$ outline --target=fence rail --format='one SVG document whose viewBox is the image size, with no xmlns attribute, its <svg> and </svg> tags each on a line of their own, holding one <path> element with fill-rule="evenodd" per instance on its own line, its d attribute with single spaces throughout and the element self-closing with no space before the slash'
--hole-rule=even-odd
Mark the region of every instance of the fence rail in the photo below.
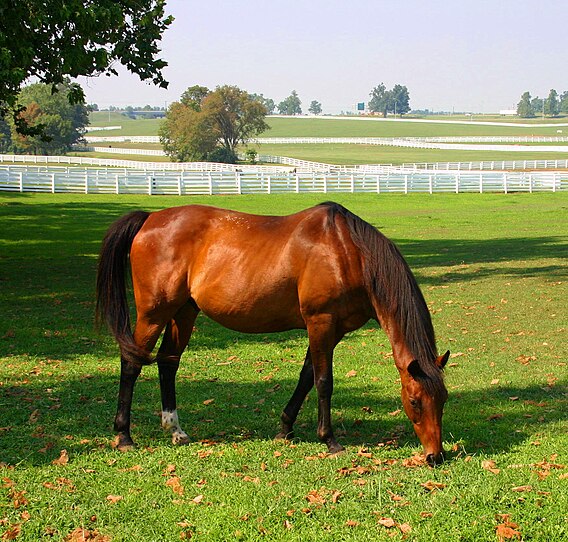
<svg viewBox="0 0 568 542">
<path fill-rule="evenodd" d="M 216 194 L 291 193 L 314 192 L 324 193 L 343 192 L 396 193 L 424 192 L 428 193 L 441 192 L 527 192 L 568 190 L 568 173 L 548 172 L 501 172 L 425 171 L 370 173 L 353 171 L 317 172 L 211 171 L 193 171 L 141 170 L 110 168 L 91 168 L 44 166 L 0 166 L 0 191 L 23 192 L 58 192 L 90 193 L 189 195 Z"/>
</svg>

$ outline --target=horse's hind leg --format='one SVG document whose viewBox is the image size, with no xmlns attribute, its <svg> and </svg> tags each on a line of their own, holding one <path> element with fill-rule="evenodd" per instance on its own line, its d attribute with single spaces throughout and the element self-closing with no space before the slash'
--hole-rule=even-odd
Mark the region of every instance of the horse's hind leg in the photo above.
<svg viewBox="0 0 568 542">
<path fill-rule="evenodd" d="M 172 434 L 172 442 L 177 445 L 189 443 L 189 437 L 182 429 L 179 423 L 176 400 L 175 380 L 181 356 L 190 339 L 194 323 L 199 311 L 191 303 L 187 303 L 179 310 L 168 324 L 157 356 L 162 404 L 161 426 Z"/>
<path fill-rule="evenodd" d="M 293 427 L 302 404 L 305 398 L 314 385 L 314 375 L 310 350 L 308 347 L 303 367 L 301 371 L 298 383 L 292 396 L 282 413 L 281 418 L 281 431 L 276 435 L 275 439 L 280 439 L 293 438 Z"/>
<path fill-rule="evenodd" d="M 114 424 L 114 429 L 117 434 L 115 443 L 118 450 L 127 450 L 134 446 L 130 431 L 131 409 L 134 387 L 137 379 L 141 372 L 142 364 L 134 364 L 121 357 L 121 370 L 119 391 L 117 411 Z M 136 343 L 148 352 L 152 351 L 161 332 L 164 326 L 150 323 L 145 321 L 144 318 L 139 318 L 136 324 L 135 339 Z"/>
</svg>

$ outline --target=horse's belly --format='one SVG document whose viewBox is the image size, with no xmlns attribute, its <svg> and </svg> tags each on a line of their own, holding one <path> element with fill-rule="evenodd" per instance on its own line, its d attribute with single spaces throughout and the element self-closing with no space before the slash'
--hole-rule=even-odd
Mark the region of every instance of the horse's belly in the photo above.
<svg viewBox="0 0 568 542">
<path fill-rule="evenodd" d="M 231 288 L 226 285 L 218 285 L 207 291 L 201 290 L 192 293 L 192 297 L 201 311 L 213 320 L 226 327 L 233 330 L 248 333 L 266 333 L 306 327 L 300 312 L 300 308 L 296 291 L 289 288 L 274 291 L 274 287 L 269 291 L 260 291 L 249 288 L 245 290 Z"/>
</svg>

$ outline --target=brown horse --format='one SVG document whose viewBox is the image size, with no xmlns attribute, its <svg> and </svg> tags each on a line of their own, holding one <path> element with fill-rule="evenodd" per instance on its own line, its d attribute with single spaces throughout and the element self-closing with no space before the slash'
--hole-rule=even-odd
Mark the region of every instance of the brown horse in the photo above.
<svg viewBox="0 0 568 542">
<path fill-rule="evenodd" d="M 97 276 L 97 315 L 108 322 L 121 350 L 121 377 L 115 427 L 118 448 L 124 449 L 134 445 L 129 431 L 133 388 L 142 366 L 155 361 L 151 354 L 161 333 L 166 329 L 157 355 L 162 402 L 162 426 L 171 432 L 174 444 L 188 443 L 188 436 L 179 426 L 175 393 L 175 378 L 182 352 L 188 344 L 197 315 L 200 311 L 227 328 L 246 333 L 266 333 L 297 329 L 307 329 L 309 345 L 297 387 L 282 414 L 280 438 L 292 437 L 295 419 L 308 392 L 315 385 L 318 398 L 318 436 L 333 454 L 343 449 L 334 436 L 329 412 L 333 387 L 332 360 L 334 348 L 346 333 L 362 327 L 369 319 L 376 319 L 388 335 L 401 379 L 403 405 L 424 448 L 427 461 L 433 465 L 443 461 L 441 419 L 447 395 L 442 371 L 450 352 L 438 358 L 430 314 L 414 276 L 396 246 L 373 227 L 337 203 L 325 203 L 289 216 L 259 216 L 199 205 L 172 208 L 153 213 L 136 211 L 122 217 L 109 228 L 102 245 Z M 134 334 L 131 330 L 126 291 L 126 276 L 129 256 L 137 315 Z"/>
</svg>

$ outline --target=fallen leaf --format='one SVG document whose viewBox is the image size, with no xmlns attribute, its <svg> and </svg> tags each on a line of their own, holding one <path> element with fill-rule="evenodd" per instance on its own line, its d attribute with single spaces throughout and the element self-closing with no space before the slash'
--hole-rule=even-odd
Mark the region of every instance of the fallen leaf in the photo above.
<svg viewBox="0 0 568 542">
<path fill-rule="evenodd" d="M 344 375 L 348 378 L 355 377 L 357 375 L 357 371 L 353 370 L 352 370 L 348 372 Z"/>
<path fill-rule="evenodd" d="M 213 399 L 210 399 L 203 401 L 204 406 L 205 405 L 209 405 L 211 404 L 216 400 L 212 398 Z"/>
<path fill-rule="evenodd" d="M 92 531 L 78 527 L 66 536 L 64 540 L 66 542 L 110 542 L 111 538 L 108 536 L 100 534 L 98 531 L 94 530 Z"/>
<path fill-rule="evenodd" d="M 13 524 L 3 533 L 2 538 L 2 540 L 15 540 L 20 534 L 21 529 L 21 525 L 19 524 Z"/>
<path fill-rule="evenodd" d="M 405 523 L 403 524 L 399 524 L 398 527 L 401 531 L 405 535 L 410 533 L 412 531 L 412 527 L 409 524 Z"/>
<path fill-rule="evenodd" d="M 391 528 L 396 526 L 396 522 L 392 518 L 388 517 L 390 518 L 383 517 L 385 518 L 380 518 L 378 521 L 379 524 L 382 525 L 387 528 Z"/>
<path fill-rule="evenodd" d="M 184 489 L 182 485 L 181 486 L 180 478 L 176 476 L 173 476 L 166 481 L 166 485 L 171 488 L 174 493 L 178 495 L 183 495 L 184 491 Z"/>
<path fill-rule="evenodd" d="M 521 539 L 521 533 L 517 529 L 518 525 L 509 522 L 504 524 L 498 524 L 496 527 L 496 532 L 499 542 L 504 542 L 505 540 L 509 540 L 514 538 Z"/>
<path fill-rule="evenodd" d="M 205 495 L 201 494 L 193 498 L 192 501 L 195 504 L 200 504 L 204 498 L 204 496 Z"/>
<path fill-rule="evenodd" d="M 346 526 L 351 527 L 355 527 L 361 524 L 357 521 L 353 520 L 347 520 L 345 524 Z"/>
<path fill-rule="evenodd" d="M 498 379 L 493 379 L 490 384 L 492 385 L 496 385 L 499 384 L 500 380 Z"/>
<path fill-rule="evenodd" d="M 532 486 L 530 485 L 526 485 L 522 486 L 514 487 L 511 489 L 513 492 L 528 492 L 532 491 Z"/>
<path fill-rule="evenodd" d="M 67 465 L 69 461 L 69 456 L 67 450 L 63 449 L 60 453 L 60 457 L 59 458 L 52 461 L 53 466 L 54 465 L 61 466 Z"/>
<path fill-rule="evenodd" d="M 284 520 L 284 526 L 287 530 L 291 530 L 293 527 L 292 523 L 288 520 Z"/>
<path fill-rule="evenodd" d="M 108 495 L 105 499 L 113 504 L 115 504 L 120 501 L 123 500 L 124 497 L 123 496 L 113 495 Z"/>
<path fill-rule="evenodd" d="M 482 468 L 494 474 L 499 474 L 501 469 L 497 468 L 496 469 L 496 464 L 494 460 L 483 460 L 481 464 Z"/>
<path fill-rule="evenodd" d="M 305 498 L 311 504 L 321 505 L 325 504 L 326 500 L 317 490 L 311 490 Z"/>
<path fill-rule="evenodd" d="M 440 490 L 446 487 L 446 484 L 430 480 L 430 481 L 425 482 L 420 484 L 422 487 L 428 491 L 432 492 L 438 490 Z"/>
</svg>

